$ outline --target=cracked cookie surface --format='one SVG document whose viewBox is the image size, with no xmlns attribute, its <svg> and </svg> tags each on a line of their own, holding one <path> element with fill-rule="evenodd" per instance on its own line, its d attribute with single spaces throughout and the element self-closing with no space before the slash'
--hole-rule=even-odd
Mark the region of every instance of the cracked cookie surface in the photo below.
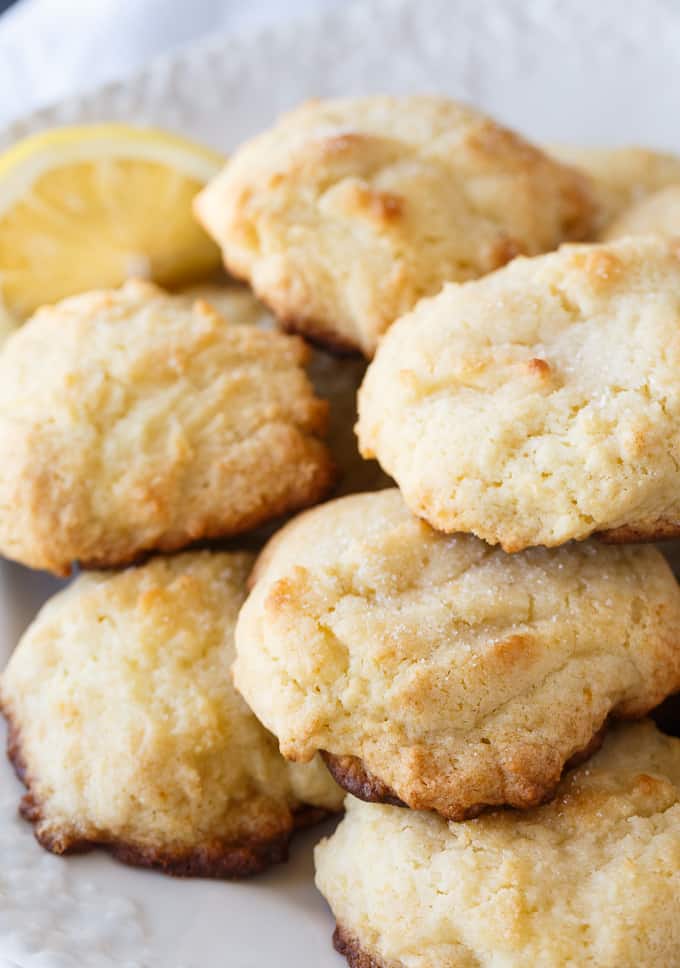
<svg viewBox="0 0 680 968">
<path fill-rule="evenodd" d="M 554 546 L 601 531 L 611 540 L 650 540 L 680 534 L 680 243 L 644 237 L 591 246 L 565 246 L 554 254 L 519 260 L 480 281 L 450 286 L 396 323 L 383 341 L 360 389 L 357 431 L 363 455 L 375 457 L 398 484 L 409 507 L 440 531 L 472 533 L 513 553 L 533 545 Z"/>
<path fill-rule="evenodd" d="M 246 553 L 202 551 L 155 559 L 119 573 L 87 573 L 49 601 L 25 633 L 0 681 L 1 706 L 10 726 L 9 755 L 29 791 L 22 804 L 22 815 L 34 822 L 37 840 L 58 855 L 102 846 L 126 862 L 181 875 L 236 877 L 250 875 L 286 858 L 288 842 L 295 829 L 340 808 L 342 795 L 319 759 L 304 765 L 287 763 L 279 754 L 275 738 L 262 727 L 232 686 L 230 668 L 234 655 L 233 630 L 254 556 Z"/>
<path fill-rule="evenodd" d="M 368 798 L 398 800 L 415 809 L 431 809 L 458 821 L 492 806 L 532 807 L 552 794 L 569 759 L 587 750 L 609 716 L 640 717 L 680 686 L 680 591 L 663 556 L 653 546 L 610 547 L 594 541 L 509 555 L 470 536 L 443 536 L 411 514 L 396 489 L 340 499 L 301 515 L 275 535 L 257 561 L 252 590 L 240 614 L 236 632 L 235 684 L 261 721 L 278 737 L 283 755 L 304 762 L 322 749 L 340 783 Z"/>
<path fill-rule="evenodd" d="M 120 567 L 153 550 L 173 551 L 200 540 L 243 533 L 285 512 L 316 502 L 330 489 L 334 476 L 333 462 L 324 442 L 328 404 L 317 397 L 303 368 L 310 353 L 300 338 L 229 324 L 206 303 L 197 302 L 192 308 L 148 284 L 133 282 L 116 291 L 88 293 L 41 310 L 8 341 L 0 355 L 0 550 L 7 556 L 29 566 L 67 575 L 74 560 L 86 567 Z"/>
<path fill-rule="evenodd" d="M 356 492 L 378 490 L 393 485 L 393 481 L 385 474 L 375 460 L 366 460 L 361 457 L 354 429 L 357 413 L 357 393 L 366 370 L 366 361 L 360 356 L 337 356 L 314 346 L 307 364 L 307 372 L 317 395 L 328 402 L 329 410 L 326 442 L 338 471 L 338 477 L 332 493 L 337 496 Z M 181 296 L 190 307 L 196 299 L 204 300 L 214 307 L 230 322 L 241 325 L 256 325 L 269 330 L 275 328 L 275 321 L 267 309 L 246 286 L 232 284 L 209 284 L 197 285 L 182 291 Z"/>
<path fill-rule="evenodd" d="M 469 968 L 587 965 L 597 968 L 653 968 L 680 963 L 680 740 L 661 735 L 649 722 L 615 727 L 605 741 L 604 748 L 583 766 L 564 777 L 553 802 L 523 813 L 495 813 L 464 824 L 450 824 L 435 816 L 347 799 L 347 814 L 334 834 L 315 849 L 316 881 L 338 921 L 335 943 L 353 968 Z"/>
<path fill-rule="evenodd" d="M 283 325 L 337 349 L 357 349 L 370 356 L 384 330 L 423 296 L 436 294 L 444 281 L 476 278 L 507 262 L 519 253 L 533 254 L 554 248 L 562 241 L 586 237 L 594 222 L 596 207 L 587 177 L 556 162 L 512 132 L 470 108 L 440 97 L 366 97 L 307 102 L 239 149 L 196 200 L 196 215 L 221 247 L 228 271 L 250 281 L 258 295 L 271 307 Z"/>
</svg>

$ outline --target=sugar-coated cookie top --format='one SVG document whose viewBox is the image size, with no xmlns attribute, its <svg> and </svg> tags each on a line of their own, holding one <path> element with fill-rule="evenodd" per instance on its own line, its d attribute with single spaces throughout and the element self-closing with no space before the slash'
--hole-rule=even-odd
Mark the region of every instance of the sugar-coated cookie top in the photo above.
<svg viewBox="0 0 680 968">
<path fill-rule="evenodd" d="M 612 547 L 594 541 L 509 555 L 471 536 L 439 534 L 409 512 L 396 489 L 331 501 L 296 518 L 273 538 L 256 564 L 253 589 L 240 614 L 236 632 L 235 684 L 263 723 L 278 736 L 283 754 L 306 761 L 318 748 L 338 756 L 354 756 L 411 807 L 435 809 L 457 820 L 486 805 L 510 803 L 520 807 L 539 802 L 556 784 L 568 759 L 588 746 L 608 715 L 641 715 L 680 686 L 680 590 L 661 552 L 650 546 Z"/>
<path fill-rule="evenodd" d="M 533 259 L 519 259 L 483 280 L 449 287 L 397 322 L 384 339 L 360 389 L 358 435 L 364 456 L 375 456 L 397 482 L 409 507 L 440 530 L 471 532 L 512 552 L 533 545 L 556 545 L 602 531 L 614 532 L 612 538 L 653 538 L 680 531 L 680 257 L 679 242 L 644 237 L 591 246 L 564 246 L 558 252 Z"/>
<path fill-rule="evenodd" d="M 347 799 L 347 815 L 332 837 L 316 847 L 317 882 L 344 933 L 380 968 L 447 968 L 553 966 L 591 966 L 595 968 L 656 968 L 680 965 L 680 740 L 660 734 L 650 723 L 616 727 L 598 755 L 564 779 L 553 802 L 527 812 L 503 811 L 463 824 L 447 823 L 435 816 Z"/>
</svg>

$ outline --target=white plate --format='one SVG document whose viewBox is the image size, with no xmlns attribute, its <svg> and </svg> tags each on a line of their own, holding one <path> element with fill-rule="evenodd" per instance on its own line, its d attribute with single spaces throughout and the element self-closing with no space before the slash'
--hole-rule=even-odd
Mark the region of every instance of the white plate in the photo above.
<svg viewBox="0 0 680 968">
<path fill-rule="evenodd" d="M 138 77 L 33 115 L 0 134 L 0 147 L 31 131 L 58 123 L 109 118 L 146 122 L 177 129 L 226 150 L 267 124 L 280 110 L 312 95 L 370 92 L 445 91 L 479 105 L 535 138 L 546 141 L 646 144 L 680 150 L 678 75 L 680 66 L 680 10 L 672 0 L 594 2 L 590 0 L 375 0 L 366 4 L 353 4 L 312 21 L 266 30 L 245 39 L 218 39 L 160 62 Z M 312 885 L 311 847 L 319 831 L 298 839 L 289 865 L 247 883 L 178 881 L 124 867 L 100 853 L 65 860 L 49 856 L 34 843 L 29 826 L 15 817 L 21 788 L 4 762 L 0 766 L 0 968 L 313 968 L 340 968 L 343 962 L 329 947 L 333 920 Z M 4 662 L 19 634 L 57 583 L 3 562 L 0 566 L 0 659 Z"/>
</svg>

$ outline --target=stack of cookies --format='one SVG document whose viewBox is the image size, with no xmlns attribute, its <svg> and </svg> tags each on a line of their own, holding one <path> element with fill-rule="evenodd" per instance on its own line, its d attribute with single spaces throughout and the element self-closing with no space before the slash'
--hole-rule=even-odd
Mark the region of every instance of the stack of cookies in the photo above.
<svg viewBox="0 0 680 968">
<path fill-rule="evenodd" d="M 354 968 L 451 968 L 585 965 L 627 968 L 680 967 L 680 742 L 642 718 L 680 688 L 680 589 L 655 540 L 680 535 L 680 246 L 655 218 L 680 183 L 680 161 L 638 152 L 564 165 L 479 113 L 440 97 L 372 98 L 309 103 L 242 148 L 196 200 L 196 214 L 221 247 L 228 272 L 248 282 L 291 336 L 272 331 L 249 295 L 218 309 L 135 282 L 116 292 L 89 293 L 37 312 L 0 353 L 0 550 L 14 560 L 65 575 L 76 561 L 86 572 L 47 604 L 19 644 L 1 681 L 1 704 L 10 725 L 10 755 L 29 790 L 22 807 L 43 846 L 58 853 L 102 844 L 124 860 L 185 874 L 240 877 L 283 859 L 292 830 L 346 806 L 346 817 L 316 852 L 317 882 L 336 916 L 335 944 Z M 355 388 L 358 392 L 357 449 L 351 446 Z M 281 516 L 333 497 L 281 525 Z"/>
<path fill-rule="evenodd" d="M 238 549 L 192 550 L 167 557 L 157 556 L 216 538 L 235 538 L 323 497 L 336 474 L 325 436 L 328 404 L 316 396 L 304 368 L 309 352 L 302 340 L 249 325 L 246 305 L 228 307 L 231 323 L 205 302 L 170 296 L 148 284 L 130 282 L 118 291 L 83 294 L 41 310 L 9 340 L 0 355 L 0 547 L 9 558 L 65 576 L 76 561 L 85 572 L 44 607 L 15 651 L 2 680 L 2 706 L 10 727 L 9 754 L 29 792 L 21 804 L 43 846 L 59 854 L 102 844 L 123 860 L 179 874 L 242 877 L 283 859 L 293 830 L 338 810 L 342 796 L 320 761 L 304 766 L 289 765 L 232 685 L 233 631 L 254 556 L 242 542 Z"/>
</svg>

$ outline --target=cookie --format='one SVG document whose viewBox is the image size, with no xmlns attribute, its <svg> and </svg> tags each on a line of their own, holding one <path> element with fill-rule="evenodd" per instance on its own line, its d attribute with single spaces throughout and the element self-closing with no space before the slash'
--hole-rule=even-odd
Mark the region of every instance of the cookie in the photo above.
<svg viewBox="0 0 680 968">
<path fill-rule="evenodd" d="M 556 253 L 533 259 L 522 259 L 480 281 L 447 287 L 437 298 L 423 302 L 390 330 L 368 370 L 359 395 L 358 437 L 363 455 L 376 458 L 399 485 L 409 507 L 434 527 L 447 532 L 470 532 L 513 553 L 533 545 L 554 546 L 601 531 L 610 540 L 652 540 L 680 534 L 680 243 L 647 237 L 591 246 L 565 246 Z"/>
<path fill-rule="evenodd" d="M 671 239 L 680 237 L 680 177 L 678 183 L 657 191 L 627 208 L 616 218 L 612 221 L 603 234 L 603 238 L 609 241 L 628 236 L 651 234 L 657 234 Z"/>
<path fill-rule="evenodd" d="M 357 396 L 366 371 L 366 361 L 360 357 L 339 357 L 314 348 L 308 367 L 308 374 L 317 394 L 329 402 L 327 444 L 338 471 L 336 483 L 332 493 L 337 497 L 354 493 L 378 490 L 393 486 L 394 482 L 383 470 L 376 460 L 362 457 L 354 430 L 357 418 Z"/>
<path fill-rule="evenodd" d="M 354 428 L 357 415 L 356 397 L 366 369 L 366 361 L 357 356 L 338 356 L 313 347 L 307 366 L 307 372 L 318 396 L 328 401 L 329 409 L 327 444 L 338 471 L 336 484 L 333 490 L 335 496 L 384 488 L 394 484 L 374 460 L 363 459 L 359 453 Z M 263 305 L 246 286 L 209 284 L 195 286 L 182 292 L 182 296 L 192 304 L 195 299 L 203 299 L 212 305 L 230 322 L 243 325 L 258 325 L 266 329 L 275 328 L 274 319 Z"/>
<path fill-rule="evenodd" d="M 410 513 L 396 489 L 334 500 L 299 516 L 276 534 L 259 558 L 253 576 L 253 588 L 239 616 L 236 633 L 235 684 L 259 719 L 278 737 L 283 755 L 303 763 L 322 750 L 337 782 L 359 797 L 433 810 L 459 821 L 493 805 L 528 808 L 551 796 L 568 761 L 591 754 L 608 717 L 640 717 L 680 686 L 680 590 L 664 557 L 652 546 L 612 547 L 594 541 L 509 556 L 471 536 L 444 536 Z"/>
<path fill-rule="evenodd" d="M 331 488 L 334 475 L 332 460 L 322 439 L 327 423 L 327 403 L 317 398 L 303 369 L 309 353 L 301 339 L 229 324 L 204 302 L 189 309 L 149 284 L 129 283 L 119 291 L 88 293 L 40 310 L 6 345 L 0 357 L 0 552 L 24 564 L 66 575 L 75 560 L 85 567 L 120 566 L 152 550 L 172 551 L 196 541 L 242 533 L 288 511 L 316 502 Z"/>
<path fill-rule="evenodd" d="M 475 278 L 506 263 L 519 253 L 534 254 L 554 248 L 563 240 L 583 238 L 590 231 L 597 213 L 588 178 L 551 159 L 515 134 L 475 111 L 443 97 L 366 97 L 307 102 L 235 152 L 222 172 L 196 197 L 195 214 L 221 247 L 228 271 L 247 280 L 284 325 L 336 350 L 359 350 L 370 356 L 384 330 L 422 297 L 435 294 L 444 281 Z"/>
<path fill-rule="evenodd" d="M 593 180 L 600 209 L 600 228 L 604 227 L 625 210 L 651 193 L 672 184 L 680 184 L 680 156 L 633 146 L 617 148 L 584 147 L 561 145 L 548 147 L 548 152 L 560 162 L 581 170 Z"/>
<path fill-rule="evenodd" d="M 292 831 L 340 808 L 341 794 L 319 760 L 303 766 L 287 764 L 278 752 L 276 741 L 258 722 L 232 686 L 230 668 L 234 653 L 233 630 L 253 558 L 247 553 L 202 551 L 151 559 L 147 564 L 116 573 L 87 573 L 48 602 L 22 638 L 0 682 L 1 705 L 10 726 L 9 755 L 29 791 L 22 803 L 22 814 L 34 823 L 37 840 L 57 855 L 103 846 L 123 861 L 181 875 L 237 877 L 253 874 L 285 858 Z"/>
<path fill-rule="evenodd" d="M 273 322 L 266 308 L 255 296 L 248 286 L 226 280 L 197 284 L 183 289 L 173 295 L 188 309 L 192 309 L 197 301 L 206 302 L 230 323 L 241 325 L 258 325 L 264 329 L 274 329 Z"/>
<path fill-rule="evenodd" d="M 523 813 L 500 812 L 463 824 L 452 824 L 432 815 L 347 799 L 347 814 L 333 835 L 315 848 L 316 882 L 338 921 L 334 944 L 353 968 L 472 968 L 586 965 L 596 968 L 659 968 L 680 963 L 680 741 L 658 733 L 650 722 L 617 727 L 591 762 L 565 777 L 553 802 Z"/>
<path fill-rule="evenodd" d="M 17 322 L 3 306 L 0 301 L 0 350 L 8 337 L 14 332 L 17 327 Z"/>
</svg>

